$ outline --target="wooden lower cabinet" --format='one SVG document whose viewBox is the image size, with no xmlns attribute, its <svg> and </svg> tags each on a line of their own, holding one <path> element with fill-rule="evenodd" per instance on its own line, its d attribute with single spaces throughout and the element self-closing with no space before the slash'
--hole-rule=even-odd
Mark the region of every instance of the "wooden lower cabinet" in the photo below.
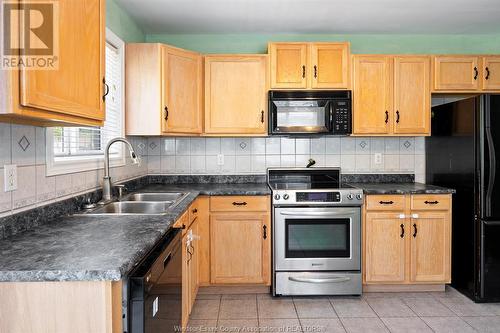
<svg viewBox="0 0 500 333">
<path fill-rule="evenodd" d="M 365 219 L 365 230 L 366 234 L 365 253 L 365 259 L 366 267 L 365 272 L 366 280 L 372 282 L 405 282 L 406 242 L 404 237 L 405 225 L 404 212 L 367 212 Z"/>
<path fill-rule="evenodd" d="M 210 220 L 211 246 L 211 283 L 216 284 L 242 284 L 246 283 L 265 284 L 269 283 L 270 254 L 269 249 L 269 213 L 262 213 L 248 212 L 246 213 L 217 213 L 211 214 Z"/>
<path fill-rule="evenodd" d="M 442 194 L 438 195 L 408 195 L 380 196 L 367 196 L 366 200 L 363 229 L 364 269 L 363 275 L 365 284 L 443 284 L 451 282 L 451 194 Z M 380 211 L 381 202 L 400 202 L 403 197 L 405 206 L 399 211 Z M 420 206 L 419 210 L 411 209 Z"/>
<path fill-rule="evenodd" d="M 190 313 L 195 302 L 199 286 L 199 273 L 200 255 L 199 240 L 202 238 L 198 235 L 200 223 L 204 222 L 199 220 L 197 215 L 193 215 L 193 211 L 198 210 L 198 198 L 183 216 L 187 215 L 191 217 L 185 229 L 187 231 L 183 234 L 182 243 L 182 326 L 186 327 L 188 322 Z"/>
<path fill-rule="evenodd" d="M 113 333 L 123 333 L 122 316 L 122 281 L 44 281 L 42 282 L 0 282 L 0 332 L 17 333 L 61 332 L 84 333 L 92 332 Z"/>
<path fill-rule="evenodd" d="M 411 255 L 410 278 L 412 282 L 450 282 L 451 254 L 451 222 L 449 212 L 445 211 L 426 211 L 424 212 L 412 212 L 411 225 L 412 229 L 411 234 Z"/>
</svg>

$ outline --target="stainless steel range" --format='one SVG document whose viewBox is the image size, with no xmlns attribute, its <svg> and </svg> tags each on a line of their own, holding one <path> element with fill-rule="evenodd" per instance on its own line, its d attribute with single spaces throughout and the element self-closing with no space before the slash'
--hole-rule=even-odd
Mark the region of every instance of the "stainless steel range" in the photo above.
<svg viewBox="0 0 500 333">
<path fill-rule="evenodd" d="M 270 168 L 268 172 L 268 183 L 272 190 L 273 216 L 273 279 L 272 290 L 274 295 L 359 295 L 362 291 L 361 266 L 361 207 L 363 200 L 362 190 L 340 183 L 340 168 L 275 168 Z"/>
</svg>

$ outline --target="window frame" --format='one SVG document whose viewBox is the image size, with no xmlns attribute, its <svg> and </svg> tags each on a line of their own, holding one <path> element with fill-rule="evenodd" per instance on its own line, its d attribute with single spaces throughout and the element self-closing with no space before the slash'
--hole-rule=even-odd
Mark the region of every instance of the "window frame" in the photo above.
<svg viewBox="0 0 500 333">
<path fill-rule="evenodd" d="M 64 160 L 56 161 L 56 157 L 54 151 L 54 141 L 53 128 L 48 127 L 46 131 L 46 175 L 51 176 L 63 174 L 81 172 L 100 169 L 104 167 L 104 154 L 76 155 L 65 157 Z M 105 43 L 110 44 L 117 49 L 121 63 L 121 78 L 122 76 L 121 93 L 122 98 L 121 105 L 121 136 L 125 136 L 125 42 L 108 28 L 106 26 L 106 38 Z M 119 146 L 119 156 L 110 156 L 110 167 L 124 166 L 127 162 L 123 145 Z"/>
</svg>

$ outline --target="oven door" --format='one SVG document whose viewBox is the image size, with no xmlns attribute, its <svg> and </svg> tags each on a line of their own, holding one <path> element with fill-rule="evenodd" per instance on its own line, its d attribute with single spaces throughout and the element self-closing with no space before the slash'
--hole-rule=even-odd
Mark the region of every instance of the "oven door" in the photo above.
<svg viewBox="0 0 500 333">
<path fill-rule="evenodd" d="M 275 99 L 270 101 L 270 108 L 271 126 L 270 130 L 271 134 L 327 133 L 332 131 L 332 105 L 330 100 L 322 99 L 296 100 L 284 99 Z"/>
<path fill-rule="evenodd" d="M 360 239 L 360 207 L 330 207 L 326 208 L 314 207 L 280 207 L 274 209 L 274 259 L 276 271 L 360 271 L 361 263 L 360 251 L 361 246 Z"/>
</svg>

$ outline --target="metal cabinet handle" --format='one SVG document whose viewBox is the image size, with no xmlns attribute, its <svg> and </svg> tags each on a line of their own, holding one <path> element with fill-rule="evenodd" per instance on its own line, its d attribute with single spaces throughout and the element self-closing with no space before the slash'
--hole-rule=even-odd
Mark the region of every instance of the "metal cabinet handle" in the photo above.
<svg viewBox="0 0 500 333">
<path fill-rule="evenodd" d="M 414 213 L 410 216 L 414 219 L 418 219 L 419 217 L 420 216 L 416 213 Z"/>
<path fill-rule="evenodd" d="M 109 93 L 110 87 L 109 89 L 109 85 L 106 82 L 104 77 L 103 76 L 102 82 L 104 86 L 103 85 L 104 91 L 102 98 L 103 102 L 105 101 L 106 97 Z"/>
<path fill-rule="evenodd" d="M 346 282 L 351 280 L 351 278 L 347 277 L 326 278 L 308 278 L 292 277 L 287 278 L 291 281 L 297 282 L 312 283 L 333 283 Z"/>
<path fill-rule="evenodd" d="M 261 123 L 264 123 L 264 112 L 262 109 L 261 114 Z"/>
<path fill-rule="evenodd" d="M 400 224 L 401 232 L 400 237 L 403 238 L 404 238 L 405 233 L 404 224 Z"/>
<path fill-rule="evenodd" d="M 243 206 L 247 205 L 247 202 L 232 202 L 232 205 L 237 206 Z"/>
<path fill-rule="evenodd" d="M 474 74 L 475 72 L 474 76 L 474 80 L 477 80 L 479 72 L 478 71 L 477 67 L 474 67 Z"/>
<path fill-rule="evenodd" d="M 488 67 L 485 67 L 486 74 L 485 79 L 486 80 L 488 80 L 490 75 L 490 72 Z"/>
<path fill-rule="evenodd" d="M 431 205 L 437 204 L 440 202 L 436 200 L 434 201 L 427 201 L 427 200 L 423 202 L 426 204 L 430 204 Z"/>
<path fill-rule="evenodd" d="M 267 239 L 267 227 L 265 224 L 263 227 L 263 239 Z"/>
<path fill-rule="evenodd" d="M 318 66 L 314 65 L 314 78 L 317 78 L 317 71 L 318 73 L 317 67 Z"/>
<path fill-rule="evenodd" d="M 386 109 L 385 114 L 385 123 L 387 124 L 389 120 L 389 113 Z"/>
<path fill-rule="evenodd" d="M 304 64 L 302 67 L 302 78 L 305 78 L 306 72 L 306 68 Z"/>
<path fill-rule="evenodd" d="M 168 121 L 169 113 L 168 108 L 166 105 L 164 109 L 165 111 L 165 118 L 164 116 L 165 121 Z"/>
<path fill-rule="evenodd" d="M 398 109 L 396 112 L 396 123 L 399 123 L 400 119 L 400 114 Z"/>
<path fill-rule="evenodd" d="M 391 201 L 379 201 L 379 204 L 388 205 L 392 205 L 394 203 L 391 199 Z"/>
<path fill-rule="evenodd" d="M 417 231 L 417 227 L 416 223 L 413 224 L 414 230 L 413 237 L 416 238 L 418 230 Z"/>
</svg>

